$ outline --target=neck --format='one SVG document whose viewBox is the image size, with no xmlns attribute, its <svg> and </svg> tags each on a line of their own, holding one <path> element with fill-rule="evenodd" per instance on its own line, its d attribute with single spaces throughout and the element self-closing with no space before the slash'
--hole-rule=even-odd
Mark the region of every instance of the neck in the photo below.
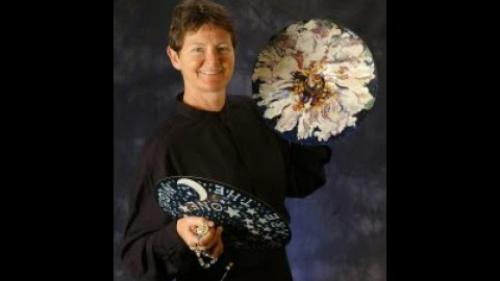
<svg viewBox="0 0 500 281">
<path fill-rule="evenodd" d="M 199 93 L 193 93 L 189 91 L 185 91 L 183 97 L 183 102 L 190 106 L 191 106 L 197 109 L 216 112 L 221 111 L 225 103 L 226 95 L 225 91 L 221 93 L 210 92 L 201 94 Z"/>
</svg>

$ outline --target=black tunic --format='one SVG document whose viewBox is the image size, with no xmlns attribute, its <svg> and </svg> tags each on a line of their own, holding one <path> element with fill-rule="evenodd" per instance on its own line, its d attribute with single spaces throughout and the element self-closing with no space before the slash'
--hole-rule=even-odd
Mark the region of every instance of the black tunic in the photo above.
<svg viewBox="0 0 500 281">
<path fill-rule="evenodd" d="M 226 257 L 230 255 L 235 264 L 225 280 L 260 280 L 292 280 L 285 249 L 280 250 L 225 252 L 216 265 L 207 270 L 200 267 L 193 252 L 191 252 L 176 232 L 176 220 L 162 212 L 153 198 L 153 186 L 159 180 L 167 176 L 197 176 L 224 182 L 249 192 L 270 204 L 277 211 L 289 219 L 285 206 L 285 197 L 305 197 L 325 183 L 324 164 L 330 160 L 331 152 L 327 146 L 307 147 L 288 143 L 266 127 L 251 99 L 245 96 L 228 95 L 226 103 L 220 112 L 212 112 L 195 109 L 182 102 L 179 94 L 175 111 L 171 115 L 145 144 L 142 152 L 136 181 L 130 195 L 130 213 L 125 232 L 121 256 L 124 263 L 134 277 L 139 280 L 171 280 L 184 281 L 201 280 L 205 281 L 220 280 L 223 274 Z"/>
</svg>

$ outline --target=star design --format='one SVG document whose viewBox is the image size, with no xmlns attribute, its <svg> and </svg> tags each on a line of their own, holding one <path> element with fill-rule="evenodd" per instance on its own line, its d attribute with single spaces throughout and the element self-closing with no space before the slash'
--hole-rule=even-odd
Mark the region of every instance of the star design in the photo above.
<svg viewBox="0 0 500 281">
<path fill-rule="evenodd" d="M 247 218 L 244 220 L 247 224 L 253 224 L 253 221 L 251 219 Z"/>
<path fill-rule="evenodd" d="M 270 228 L 266 226 L 263 230 L 267 232 L 270 232 L 272 230 Z"/>
<path fill-rule="evenodd" d="M 238 209 L 234 209 L 230 207 L 227 207 L 229 208 L 225 211 L 231 218 L 234 217 L 240 217 L 239 212 L 239 210 Z"/>
<path fill-rule="evenodd" d="M 264 218 L 259 218 L 259 222 L 263 224 L 267 223 L 267 220 Z"/>
<path fill-rule="evenodd" d="M 251 230 L 250 232 L 255 235 L 258 235 L 260 233 L 256 230 Z"/>
<path fill-rule="evenodd" d="M 180 209 L 185 212 L 188 212 L 189 210 L 186 206 L 182 205 L 183 206 L 179 206 L 179 210 Z"/>
<path fill-rule="evenodd" d="M 254 209 L 250 208 L 247 210 L 247 214 L 248 213 L 252 215 L 255 215 L 256 213 L 256 211 Z"/>
<path fill-rule="evenodd" d="M 272 237 L 268 235 L 266 235 L 265 234 L 264 239 L 268 240 L 272 240 Z"/>
<path fill-rule="evenodd" d="M 284 237 L 289 236 L 289 233 L 283 232 L 282 231 L 277 233 Z"/>
</svg>

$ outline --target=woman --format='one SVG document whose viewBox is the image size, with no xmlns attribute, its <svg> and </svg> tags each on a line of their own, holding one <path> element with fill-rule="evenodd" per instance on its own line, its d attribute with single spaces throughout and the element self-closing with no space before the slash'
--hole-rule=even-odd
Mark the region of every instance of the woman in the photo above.
<svg viewBox="0 0 500 281">
<path fill-rule="evenodd" d="M 178 95 L 176 109 L 148 141 L 143 148 L 137 180 L 130 196 L 130 209 L 121 256 L 132 275 L 138 280 L 220 280 L 225 272 L 226 261 L 230 255 L 234 265 L 225 280 L 292 280 L 285 249 L 271 250 L 227 250 L 222 239 L 223 228 L 202 217 L 173 218 L 163 213 L 154 200 L 152 187 L 161 179 L 168 176 L 194 176 L 217 180 L 245 190 L 270 204 L 277 211 L 289 220 L 284 197 L 304 197 L 324 184 L 325 178 L 323 167 L 330 159 L 330 149 L 326 147 L 305 147 L 288 143 L 266 127 L 255 108 L 253 100 L 245 96 L 227 95 L 226 89 L 234 70 L 236 39 L 232 23 L 223 7 L 210 1 L 182 1 L 174 8 L 167 49 L 167 54 L 175 68 L 181 72 L 184 84 L 184 92 Z M 208 269 L 200 267 L 195 251 L 204 251 L 218 261 Z M 201 238 L 196 231 L 201 227 L 207 227 Z"/>
</svg>

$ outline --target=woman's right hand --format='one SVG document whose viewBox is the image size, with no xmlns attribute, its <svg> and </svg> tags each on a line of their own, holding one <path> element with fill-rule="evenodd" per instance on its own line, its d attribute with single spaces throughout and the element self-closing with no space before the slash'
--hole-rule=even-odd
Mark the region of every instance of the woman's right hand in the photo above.
<svg viewBox="0 0 500 281">
<path fill-rule="evenodd" d="M 223 252 L 224 248 L 222 240 L 222 234 L 223 228 L 220 226 L 215 227 L 214 222 L 202 217 L 187 216 L 177 220 L 177 232 L 188 247 L 192 250 L 206 251 L 212 258 L 218 258 Z M 208 231 L 201 237 L 196 233 L 197 228 L 204 225 L 208 226 Z"/>
</svg>

